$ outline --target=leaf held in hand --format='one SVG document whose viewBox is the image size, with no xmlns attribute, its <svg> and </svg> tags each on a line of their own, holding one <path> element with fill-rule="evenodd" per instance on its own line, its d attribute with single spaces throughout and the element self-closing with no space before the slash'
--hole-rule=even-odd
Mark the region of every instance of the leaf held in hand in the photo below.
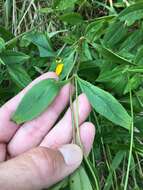
<svg viewBox="0 0 143 190">
<path fill-rule="evenodd" d="M 33 119 L 40 115 L 53 101 L 56 96 L 58 95 L 59 91 L 62 86 L 62 84 L 60 84 L 56 81 L 52 79 L 47 79 L 41 81 L 30 89 L 27 93 L 23 98 L 16 111 L 12 117 L 12 120 L 16 122 L 17 124 L 21 124 L 22 123 Z"/>
</svg>

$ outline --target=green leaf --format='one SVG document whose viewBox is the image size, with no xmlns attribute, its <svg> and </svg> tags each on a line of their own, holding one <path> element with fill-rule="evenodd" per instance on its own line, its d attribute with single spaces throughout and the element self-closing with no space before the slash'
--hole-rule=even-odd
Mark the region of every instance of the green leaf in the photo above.
<svg viewBox="0 0 143 190">
<path fill-rule="evenodd" d="M 111 50 L 105 47 L 101 47 L 100 49 L 99 47 L 99 51 L 102 55 L 104 57 L 108 60 L 114 62 L 112 63 L 123 64 L 132 64 L 132 62 L 131 62 L 117 54 L 118 53 L 115 53 Z"/>
<path fill-rule="evenodd" d="M 114 78 L 119 77 L 117 76 L 121 76 L 122 73 L 122 76 L 124 72 L 124 68 L 125 70 L 129 67 L 125 68 L 127 67 L 120 65 L 122 66 L 119 65 L 116 67 L 112 69 L 110 67 L 108 71 L 106 67 L 106 70 L 103 69 L 103 72 L 101 69 L 101 72 L 96 80 L 96 81 L 103 82 L 108 82 L 114 80 Z"/>
<path fill-rule="evenodd" d="M 143 90 L 142 89 L 140 90 L 135 92 L 135 94 L 132 98 L 133 105 L 134 111 L 135 114 L 137 112 L 138 113 L 142 112 L 143 106 Z M 126 108 L 130 109 L 130 97 L 126 96 L 123 96 L 120 100 L 121 103 L 125 106 L 126 106 Z"/>
<path fill-rule="evenodd" d="M 124 23 L 115 21 L 114 23 L 111 23 L 106 31 L 106 32 L 103 39 L 104 41 L 105 46 L 109 47 L 110 48 L 116 47 L 116 46 L 126 35 L 128 31 L 128 29 Z"/>
<path fill-rule="evenodd" d="M 124 90 L 124 94 L 128 93 L 129 91 L 130 93 L 130 89 L 133 90 L 137 89 L 142 82 L 142 75 L 141 77 L 138 73 L 136 74 L 130 78 L 130 79 L 126 85 L 125 89 Z"/>
<path fill-rule="evenodd" d="M 28 40 L 37 46 L 40 54 L 40 57 L 54 57 L 55 55 L 55 54 L 51 46 L 50 39 L 47 37 L 49 36 L 41 32 L 32 32 L 28 34 L 23 37 Z"/>
<path fill-rule="evenodd" d="M 0 59 L 0 64 L 5 65 L 5 64 L 1 58 Z"/>
<path fill-rule="evenodd" d="M 20 88 L 24 88 L 25 87 L 31 82 L 31 78 L 30 77 L 21 65 L 17 64 L 9 64 L 8 67 L 8 71 L 12 79 Z"/>
<path fill-rule="evenodd" d="M 142 18 L 143 18 L 143 2 L 139 3 L 136 3 L 131 5 L 125 9 L 119 14 L 118 18 L 122 21 L 126 21 L 127 25 L 129 26 L 131 25 L 136 21 Z"/>
<path fill-rule="evenodd" d="M 5 41 L 12 40 L 10 39 L 14 38 L 14 36 L 11 32 L 4 28 L 5 27 L 0 26 L 0 37 L 2 37 Z"/>
<path fill-rule="evenodd" d="M 84 78 L 88 81 L 91 82 L 95 82 L 95 81 L 98 76 L 100 71 L 98 65 L 95 63 L 98 63 L 94 60 L 95 61 L 89 61 L 89 60 L 85 62 L 81 62 L 81 63 L 78 70 L 78 75 Z"/>
<path fill-rule="evenodd" d="M 4 39 L 0 37 L 0 52 L 2 52 L 5 48 L 5 43 Z"/>
<path fill-rule="evenodd" d="M 134 62 L 134 63 L 139 65 L 143 65 L 143 46 L 141 46 L 138 51 L 135 57 Z"/>
<path fill-rule="evenodd" d="M 18 124 L 31 120 L 37 117 L 43 112 L 44 112 L 49 105 L 53 102 L 54 98 L 58 95 L 59 91 L 62 86 L 56 81 L 52 79 L 47 79 L 41 81 L 30 89 L 27 93 L 23 98 L 17 109 L 15 113 L 13 114 L 12 119 L 14 121 Z"/>
<path fill-rule="evenodd" d="M 56 31 L 48 33 L 48 36 L 50 39 L 57 35 L 57 34 L 67 32 L 69 30 L 58 30 L 60 31 Z"/>
<path fill-rule="evenodd" d="M 83 18 L 82 17 L 79 13 L 73 13 L 75 12 L 71 13 L 67 13 L 61 16 L 60 15 L 60 20 L 61 20 L 70 24 L 78 24 L 82 22 L 83 22 Z"/>
<path fill-rule="evenodd" d="M 60 76 L 60 79 L 64 79 L 69 73 L 70 75 L 70 73 L 72 70 L 74 66 L 76 60 L 74 60 L 75 58 L 75 52 L 76 54 L 75 50 L 71 50 L 73 51 L 70 51 L 68 55 L 64 58 L 63 59 L 63 63 L 64 65 L 63 70 Z"/>
<path fill-rule="evenodd" d="M 21 52 L 18 52 L 10 50 L 7 50 L 3 52 L 0 54 L 0 57 L 2 60 L 6 65 L 11 64 L 22 63 L 28 60 L 29 58 L 29 56 Z"/>
<path fill-rule="evenodd" d="M 68 184 L 68 178 L 65 178 L 65 179 L 56 184 L 47 190 L 61 190 L 67 186 Z"/>
<path fill-rule="evenodd" d="M 127 129 L 130 129 L 131 121 L 132 120 L 124 108 L 112 95 L 96 86 L 95 86 L 90 83 L 79 78 L 78 77 L 78 82 L 80 86 L 83 93 L 85 93 L 94 109 L 100 114 L 107 118 L 109 120 L 118 125 L 123 127 Z"/>
<path fill-rule="evenodd" d="M 113 160 L 111 165 L 109 174 L 106 180 L 105 185 L 103 190 L 110 190 L 112 183 L 112 176 L 115 171 L 119 166 L 125 155 L 125 151 L 118 151 L 115 156 Z"/>
<path fill-rule="evenodd" d="M 82 62 L 92 60 L 92 56 L 90 50 L 89 43 L 88 45 L 87 41 L 83 41 L 81 47 L 80 61 Z"/>
<path fill-rule="evenodd" d="M 73 8 L 75 3 L 78 1 L 76 0 L 69 0 L 71 1 L 67 0 L 59 0 L 57 4 L 56 5 L 56 9 L 62 11 L 69 8 Z"/>
<path fill-rule="evenodd" d="M 45 14 L 52 13 L 55 11 L 53 9 L 48 7 L 43 7 L 45 8 L 41 8 L 37 11 L 43 14 L 44 14 L 47 13 Z"/>
<path fill-rule="evenodd" d="M 73 190 L 93 190 L 93 189 L 90 182 L 89 178 L 86 173 L 85 169 L 84 169 L 81 165 L 79 169 L 78 169 L 71 175 L 69 181 L 70 179 L 70 189 Z"/>
<path fill-rule="evenodd" d="M 136 50 L 138 45 L 141 44 L 142 44 L 143 38 L 143 34 L 142 36 L 143 30 L 143 29 L 138 29 L 140 30 L 137 30 L 131 33 L 124 41 L 121 45 L 120 48 L 120 49 L 121 54 L 123 51 L 123 53 L 131 51 L 133 48 Z"/>
<path fill-rule="evenodd" d="M 95 21 L 89 24 L 88 25 L 85 30 L 85 35 L 88 40 L 92 42 L 93 41 L 97 40 L 104 32 L 104 31 L 106 24 L 104 20 L 99 20 Z"/>
<path fill-rule="evenodd" d="M 119 95 L 122 95 L 126 86 L 126 85 L 128 81 L 127 73 L 125 72 L 128 68 L 128 66 L 120 65 L 117 66 L 113 68 L 113 69 L 109 67 L 108 69 L 108 67 L 104 69 L 103 69 L 104 67 L 101 68 L 101 71 L 97 79 L 96 80 L 96 81 L 101 82 L 103 83 L 105 88 L 109 90 L 113 90 L 113 92 Z"/>
</svg>

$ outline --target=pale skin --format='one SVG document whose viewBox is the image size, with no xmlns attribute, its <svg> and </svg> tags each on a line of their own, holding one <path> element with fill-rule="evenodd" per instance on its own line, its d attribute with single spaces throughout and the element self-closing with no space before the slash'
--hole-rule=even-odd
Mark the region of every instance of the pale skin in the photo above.
<svg viewBox="0 0 143 190">
<path fill-rule="evenodd" d="M 36 79 L 26 88 L 0 108 L 0 187 L 4 190 L 38 190 L 49 187 L 69 175 L 79 167 L 83 158 L 83 153 L 87 155 L 91 149 L 95 134 L 95 128 L 93 124 L 89 122 L 85 122 L 91 110 L 91 107 L 85 95 L 81 94 L 78 98 L 79 112 L 78 110 L 80 138 L 83 145 L 83 150 L 80 149 L 78 145 L 72 144 L 72 124 L 70 106 L 60 121 L 55 124 L 58 118 L 67 105 L 69 105 L 70 93 L 74 91 L 73 87 L 69 84 L 65 85 L 61 90 L 59 94 L 46 111 L 37 118 L 20 126 L 16 124 L 10 119 L 12 114 L 16 109 L 25 93 L 35 84 L 44 79 L 51 78 L 57 79 L 56 73 L 50 72 L 42 75 Z"/>
</svg>

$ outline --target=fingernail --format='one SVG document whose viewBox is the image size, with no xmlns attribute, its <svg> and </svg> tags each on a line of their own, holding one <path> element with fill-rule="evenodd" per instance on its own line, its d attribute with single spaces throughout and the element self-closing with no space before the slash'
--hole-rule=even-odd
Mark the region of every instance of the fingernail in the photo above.
<svg viewBox="0 0 143 190">
<path fill-rule="evenodd" d="M 83 157 L 83 155 L 82 151 L 79 146 L 78 146 L 74 144 L 68 144 L 70 145 L 65 145 L 60 148 L 59 149 L 59 150 L 62 154 L 64 158 L 66 164 L 69 165 L 80 165 L 82 161 Z"/>
</svg>

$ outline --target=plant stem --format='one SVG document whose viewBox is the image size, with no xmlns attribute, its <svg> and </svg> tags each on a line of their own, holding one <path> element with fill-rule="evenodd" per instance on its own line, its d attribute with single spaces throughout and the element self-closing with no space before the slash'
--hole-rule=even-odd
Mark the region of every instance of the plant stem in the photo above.
<svg viewBox="0 0 143 190">
<path fill-rule="evenodd" d="M 79 127 L 79 114 L 78 116 L 79 112 L 78 97 L 78 88 L 77 83 L 77 79 L 75 76 L 75 82 L 76 96 L 76 108 L 75 119 L 75 123 L 77 135 L 77 143 L 83 150 L 83 147 L 81 141 Z"/>
<path fill-rule="evenodd" d="M 78 81 L 76 74 L 75 76 L 75 81 L 76 95 L 76 113 L 75 118 L 76 116 L 75 120 L 76 124 L 77 140 L 77 143 L 81 148 L 83 151 L 83 146 L 81 142 L 79 127 L 78 111 L 79 110 L 78 101 L 78 90 L 77 79 Z M 96 188 L 96 190 L 100 190 L 98 183 L 98 181 L 94 172 L 86 155 L 84 155 L 84 159 L 92 175 L 95 182 Z"/>
<path fill-rule="evenodd" d="M 84 159 L 93 177 L 95 182 L 96 188 L 96 190 L 100 190 L 100 189 L 97 178 L 90 164 L 90 162 L 89 162 L 87 157 L 85 156 L 84 155 Z"/>
<path fill-rule="evenodd" d="M 70 89 L 70 107 L 71 111 L 72 123 L 72 131 L 73 143 L 76 143 L 76 139 L 75 134 L 76 134 L 75 127 L 74 116 L 74 112 L 72 98 L 72 94 Z M 73 83 L 73 79 L 71 79 L 71 85 Z"/>
<path fill-rule="evenodd" d="M 127 190 L 128 181 L 129 177 L 130 165 L 131 165 L 132 153 L 133 145 L 134 131 L 134 125 L 133 120 L 134 116 L 133 109 L 132 94 L 131 87 L 130 88 L 130 93 L 129 91 L 130 97 L 130 102 L 131 114 L 132 120 L 131 127 L 131 131 L 130 144 L 129 155 L 127 169 L 125 181 L 124 190 Z"/>
</svg>

